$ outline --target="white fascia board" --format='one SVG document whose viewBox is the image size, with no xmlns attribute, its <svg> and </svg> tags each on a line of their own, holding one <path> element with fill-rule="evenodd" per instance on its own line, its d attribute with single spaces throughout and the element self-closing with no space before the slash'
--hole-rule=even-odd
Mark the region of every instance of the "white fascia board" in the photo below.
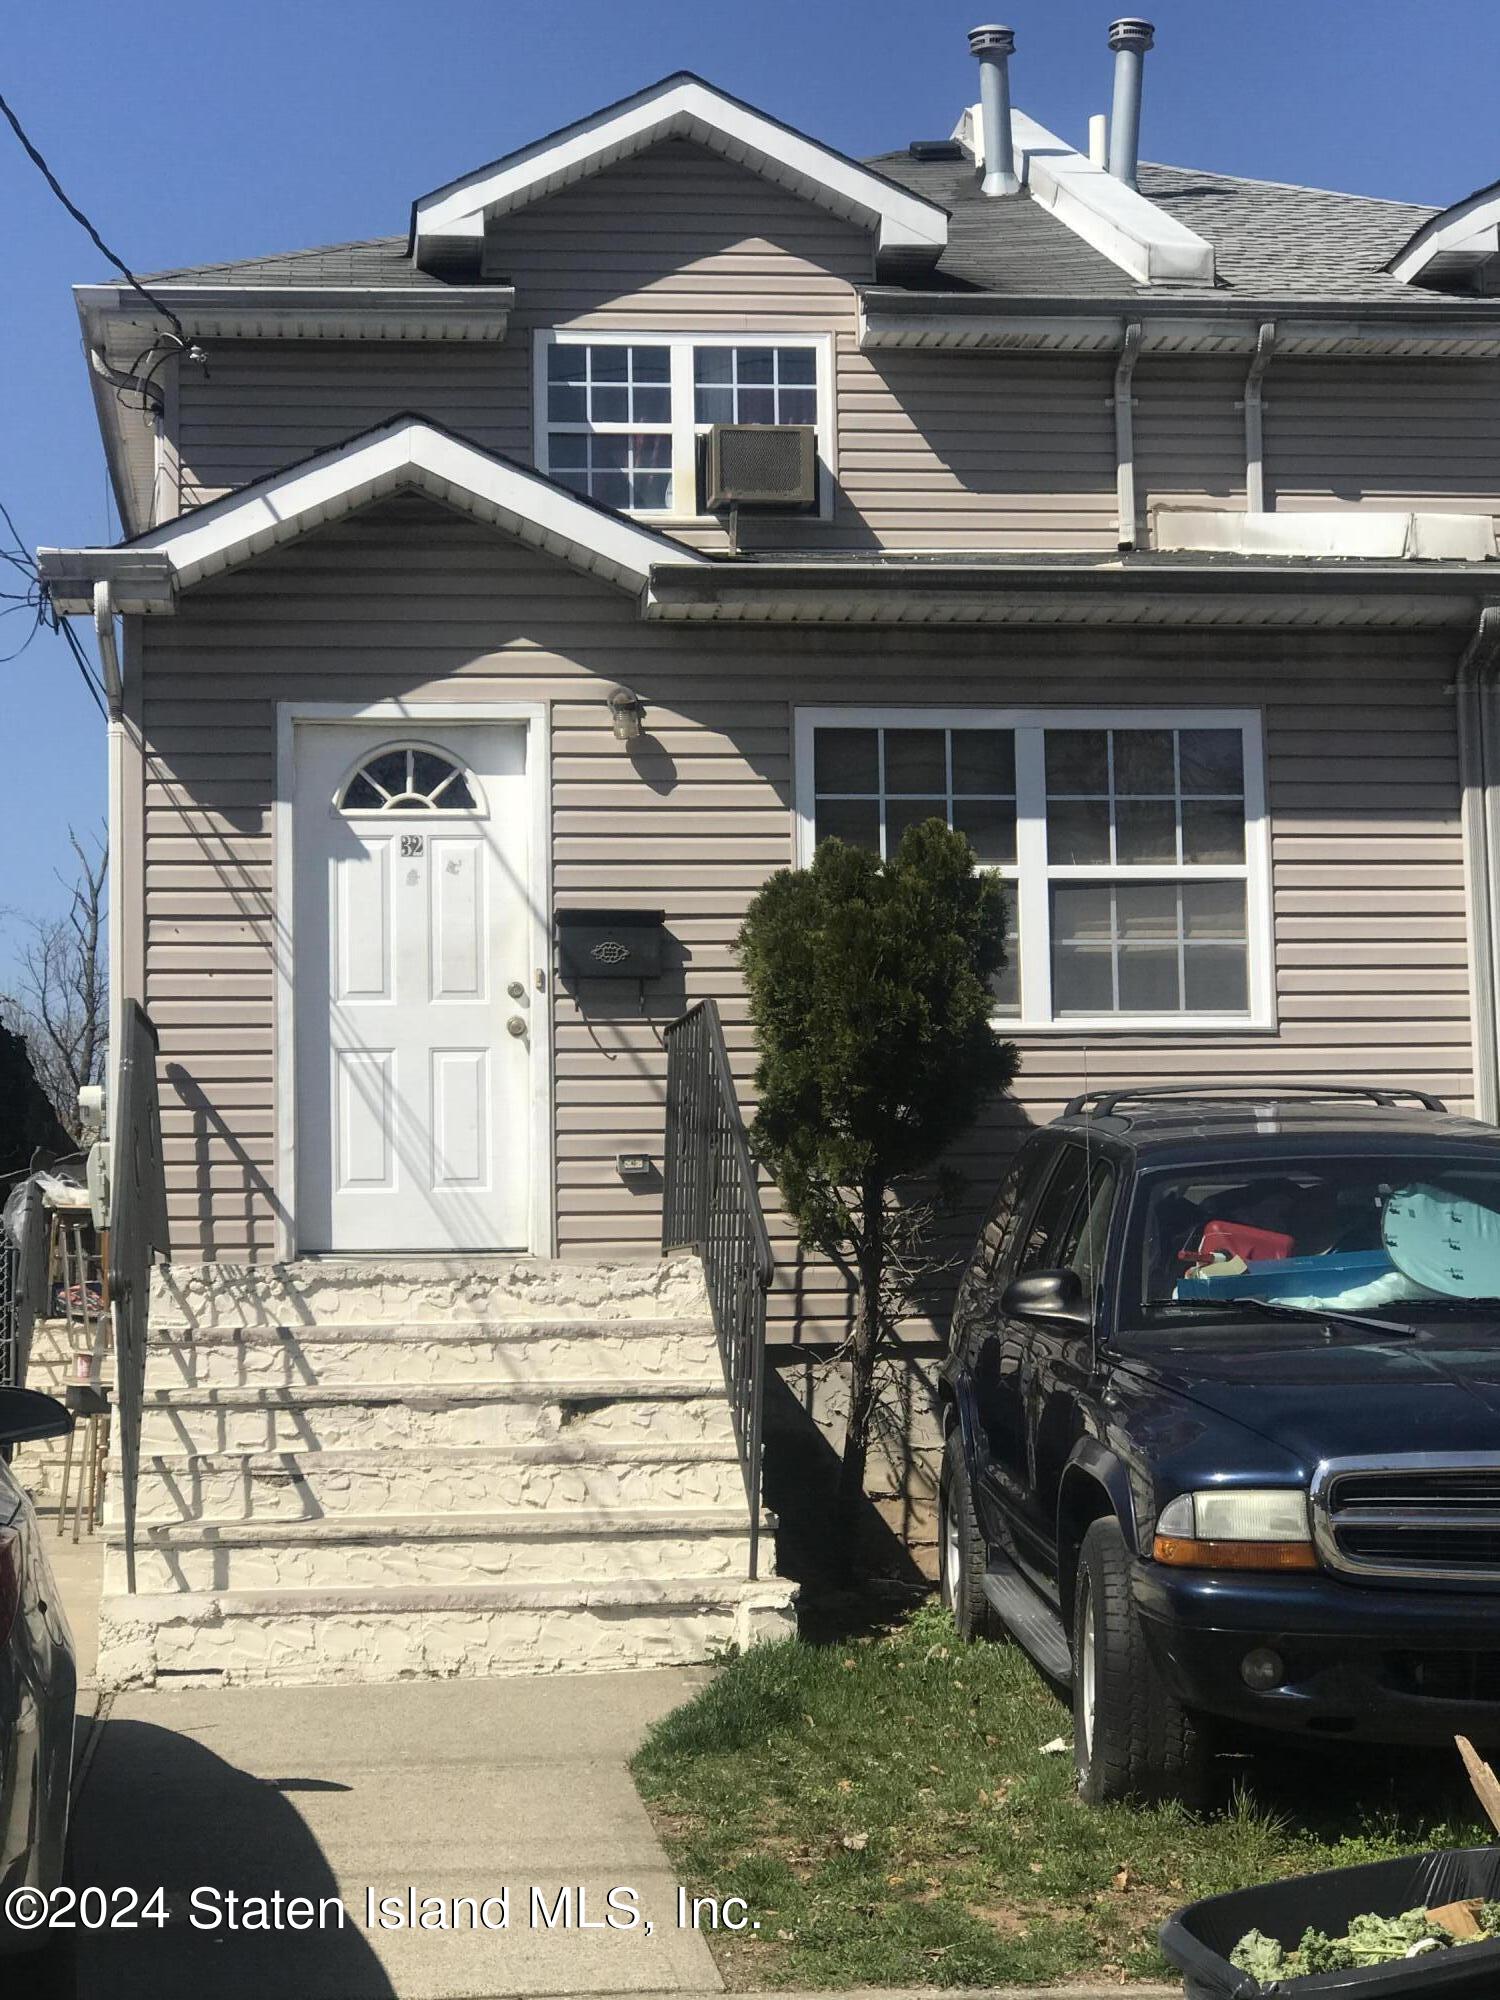
<svg viewBox="0 0 1500 2000">
<path fill-rule="evenodd" d="M 384 287 L 196 284 L 153 286 L 153 293 L 173 310 L 191 337 L 442 340 L 503 340 L 516 295 L 510 286 Z M 162 331 L 162 318 L 125 286 L 93 285 L 73 288 L 86 327 L 139 334 L 148 340 Z"/>
<path fill-rule="evenodd" d="M 688 138 L 746 165 L 837 214 L 875 228 L 881 259 L 935 261 L 947 243 L 948 221 L 946 211 L 694 78 L 675 78 L 418 200 L 414 208 L 414 248 L 431 239 L 477 239 L 483 236 L 486 216 L 512 211 L 668 137 Z"/>
<path fill-rule="evenodd" d="M 1393 276 L 1406 283 L 1418 283 L 1430 265 L 1479 263 L 1500 254 L 1500 187 L 1492 186 L 1474 194 L 1424 223 L 1387 267 Z"/>
<path fill-rule="evenodd" d="M 49 567 L 60 579 L 113 572 L 122 558 L 166 558 L 176 592 L 386 494 L 411 487 L 426 492 L 580 568 L 635 592 L 642 589 L 652 568 L 702 565 L 707 558 L 635 523 L 609 513 L 524 469 L 504 462 L 428 424 L 406 418 L 151 531 L 121 550 L 48 551 Z"/>
<path fill-rule="evenodd" d="M 1020 111 L 1012 111 L 1012 132 L 1018 173 L 1030 195 L 1084 240 L 1141 283 L 1212 284 L 1216 280 L 1214 247 L 1133 188 L 1096 165 Z"/>
</svg>

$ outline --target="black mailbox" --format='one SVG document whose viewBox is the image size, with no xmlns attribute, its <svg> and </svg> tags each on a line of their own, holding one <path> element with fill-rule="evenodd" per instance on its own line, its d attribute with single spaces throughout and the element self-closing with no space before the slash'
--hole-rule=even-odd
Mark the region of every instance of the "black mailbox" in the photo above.
<svg viewBox="0 0 1500 2000">
<path fill-rule="evenodd" d="M 662 966 L 664 911 L 655 910 L 591 908 L 558 910 L 556 917 L 562 974 L 572 979 L 619 978 L 640 981 L 659 976 Z"/>
</svg>

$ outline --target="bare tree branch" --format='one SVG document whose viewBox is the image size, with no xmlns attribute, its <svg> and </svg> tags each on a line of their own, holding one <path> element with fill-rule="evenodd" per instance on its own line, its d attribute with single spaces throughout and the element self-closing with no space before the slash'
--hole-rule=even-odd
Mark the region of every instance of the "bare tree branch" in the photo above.
<svg viewBox="0 0 1500 2000">
<path fill-rule="evenodd" d="M 102 833 L 86 844 L 70 828 L 70 842 L 79 867 L 71 883 L 59 877 L 68 897 L 64 915 L 25 921 L 26 943 L 19 954 L 12 988 L 0 1000 L 11 1025 L 25 1037 L 36 1076 L 66 1131 L 79 1138 L 78 1094 L 85 1085 L 102 1082 L 106 1071 L 108 1022 L 107 911 L 107 850 Z"/>
</svg>

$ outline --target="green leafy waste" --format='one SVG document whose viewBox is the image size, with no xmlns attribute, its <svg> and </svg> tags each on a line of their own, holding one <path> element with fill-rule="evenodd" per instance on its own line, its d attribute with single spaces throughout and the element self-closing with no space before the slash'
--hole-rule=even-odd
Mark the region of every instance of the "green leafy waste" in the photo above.
<svg viewBox="0 0 1500 2000">
<path fill-rule="evenodd" d="M 1263 1983 L 1377 1965 L 1427 1953 L 1500 1938 L 1500 1901 L 1484 1901 L 1474 1911 L 1480 1934 L 1464 1939 L 1432 1920 L 1426 1908 L 1416 1908 L 1393 1918 L 1370 1913 L 1353 1919 L 1344 1935 L 1335 1937 L 1309 1926 L 1294 1951 L 1254 1928 L 1241 1938 L 1231 1954 L 1231 1964 Z"/>
</svg>

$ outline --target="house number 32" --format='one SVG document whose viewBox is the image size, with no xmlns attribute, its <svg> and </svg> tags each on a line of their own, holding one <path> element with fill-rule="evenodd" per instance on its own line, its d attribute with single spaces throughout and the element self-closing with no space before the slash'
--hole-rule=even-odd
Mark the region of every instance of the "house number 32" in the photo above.
<svg viewBox="0 0 1500 2000">
<path fill-rule="evenodd" d="M 401 836 L 400 851 L 403 858 L 413 857 L 421 855 L 423 851 L 424 839 L 421 834 L 405 834 Z"/>
</svg>

